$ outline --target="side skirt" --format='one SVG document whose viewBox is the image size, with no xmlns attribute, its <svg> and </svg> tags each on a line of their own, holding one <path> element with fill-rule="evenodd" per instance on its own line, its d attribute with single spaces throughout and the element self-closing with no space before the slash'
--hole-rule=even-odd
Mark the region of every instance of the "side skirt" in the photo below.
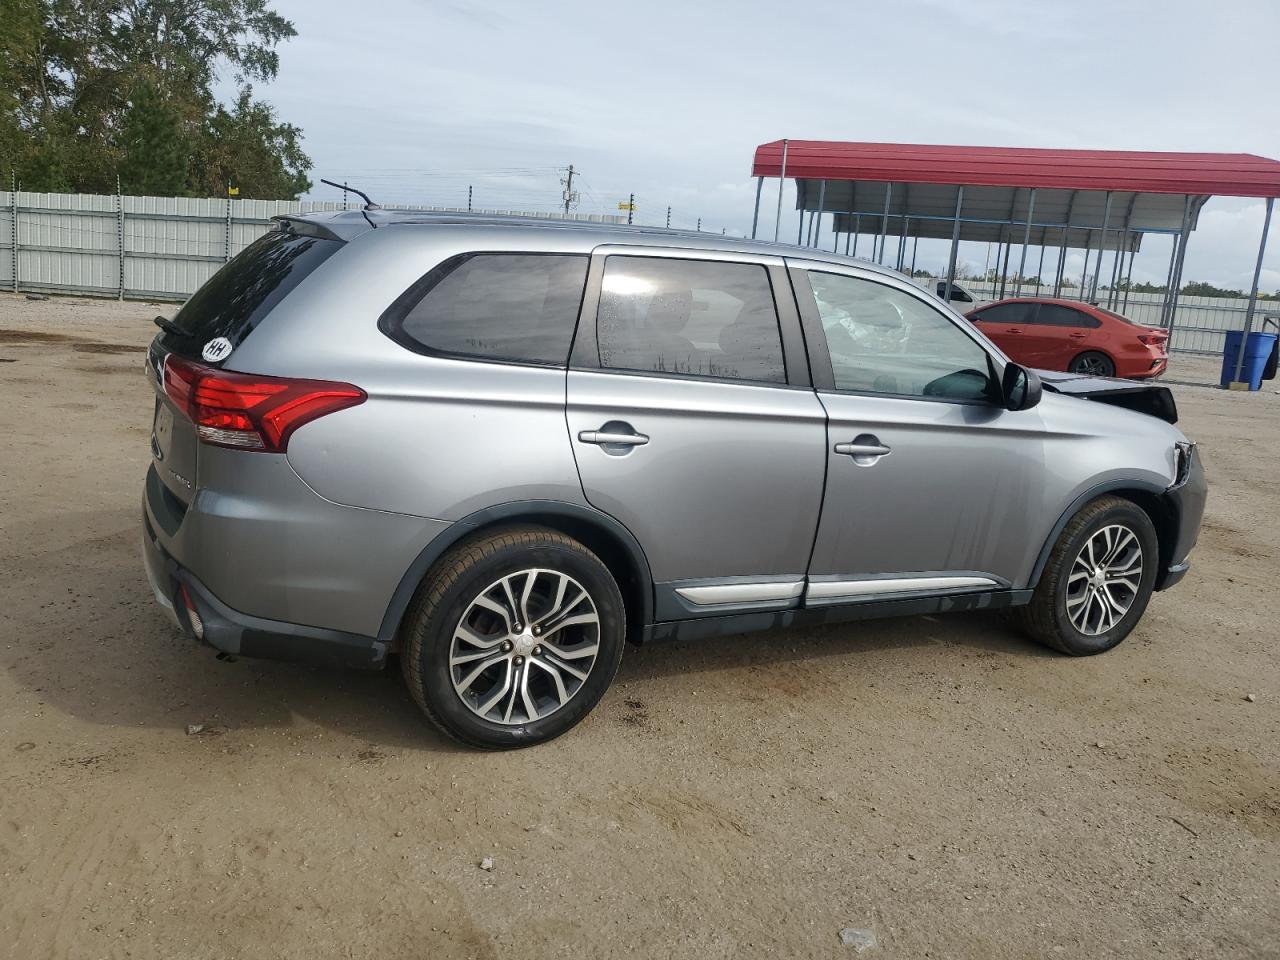
<svg viewBox="0 0 1280 960">
<path fill-rule="evenodd" d="M 889 617 L 1003 608 L 1025 604 L 1031 601 L 1033 590 L 1001 590 L 973 593 L 896 599 L 774 611 L 736 614 L 654 623 L 643 628 L 643 641 L 681 640 L 721 636 L 769 630 L 819 626 L 828 624 Z"/>
</svg>

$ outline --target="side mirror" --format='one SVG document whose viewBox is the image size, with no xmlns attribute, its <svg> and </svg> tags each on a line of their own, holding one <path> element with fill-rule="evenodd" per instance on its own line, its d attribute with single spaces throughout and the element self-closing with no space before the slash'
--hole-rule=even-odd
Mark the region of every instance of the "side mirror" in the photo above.
<svg viewBox="0 0 1280 960">
<path fill-rule="evenodd" d="M 1003 404 L 1007 410 L 1018 411 L 1032 408 L 1040 402 L 1043 390 L 1041 380 L 1035 372 L 1010 361 L 1004 369 L 1001 383 Z"/>
</svg>

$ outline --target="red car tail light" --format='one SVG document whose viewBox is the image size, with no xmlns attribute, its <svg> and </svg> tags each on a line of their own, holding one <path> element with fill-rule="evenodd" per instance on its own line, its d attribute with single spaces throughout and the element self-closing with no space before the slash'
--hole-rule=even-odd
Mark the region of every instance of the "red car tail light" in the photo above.
<svg viewBox="0 0 1280 960">
<path fill-rule="evenodd" d="M 1139 341 L 1146 345 L 1161 345 L 1168 341 L 1168 333 L 1149 333 L 1147 334 L 1138 334 Z"/>
<path fill-rule="evenodd" d="M 170 353 L 164 363 L 164 390 L 172 401 L 192 421 L 201 440 L 211 444 L 238 449 L 278 453 L 285 452 L 289 438 L 296 429 L 318 418 L 363 403 L 368 396 L 360 388 L 348 383 L 255 375 L 222 370 L 179 358 Z"/>
</svg>

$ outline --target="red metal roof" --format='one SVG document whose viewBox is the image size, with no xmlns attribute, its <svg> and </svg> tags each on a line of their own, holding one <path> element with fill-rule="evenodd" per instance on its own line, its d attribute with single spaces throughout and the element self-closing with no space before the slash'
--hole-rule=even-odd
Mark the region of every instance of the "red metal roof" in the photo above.
<svg viewBox="0 0 1280 960">
<path fill-rule="evenodd" d="M 1255 197 L 1280 197 L 1280 162 L 1251 154 L 1193 153 L 1070 150 L 794 140 L 788 141 L 786 177 L 802 179 L 944 184 Z M 781 170 L 782 140 L 756 147 L 752 176 L 779 177 Z"/>
</svg>

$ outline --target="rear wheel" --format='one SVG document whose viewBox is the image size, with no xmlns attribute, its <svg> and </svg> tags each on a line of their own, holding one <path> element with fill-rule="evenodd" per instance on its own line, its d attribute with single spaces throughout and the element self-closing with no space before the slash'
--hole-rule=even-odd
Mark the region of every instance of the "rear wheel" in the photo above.
<svg viewBox="0 0 1280 960">
<path fill-rule="evenodd" d="M 1069 372 L 1089 376 L 1110 377 L 1115 375 L 1115 363 L 1106 355 L 1097 351 L 1089 351 L 1079 355 L 1073 359 L 1068 368 Z"/>
<path fill-rule="evenodd" d="M 1067 524 L 1054 547 L 1029 604 L 1011 611 L 1012 621 L 1035 640 L 1071 655 L 1090 655 L 1111 649 L 1126 637 L 1143 615 L 1153 590 L 1159 559 L 1157 534 L 1148 515 L 1133 502 L 1114 496 L 1104 496 L 1090 503 Z"/>
<path fill-rule="evenodd" d="M 622 597 L 608 568 L 582 544 L 556 531 L 522 526 L 464 542 L 445 555 L 420 588 L 406 622 L 401 663 L 409 690 L 426 715 L 448 735 L 468 745 L 496 749 L 526 746 L 552 739 L 578 723 L 600 699 L 616 673 L 623 647 L 625 619 Z"/>
</svg>

